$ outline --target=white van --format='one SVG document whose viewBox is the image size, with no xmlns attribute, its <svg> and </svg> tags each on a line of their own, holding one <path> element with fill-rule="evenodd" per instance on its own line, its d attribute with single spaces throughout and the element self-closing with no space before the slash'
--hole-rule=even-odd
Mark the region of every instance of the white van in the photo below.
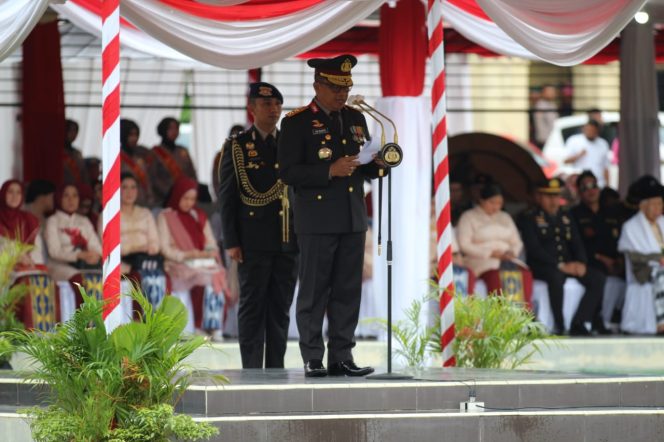
<svg viewBox="0 0 664 442">
<path fill-rule="evenodd" d="M 551 133 L 547 139 L 542 151 L 544 156 L 553 161 L 559 166 L 555 173 L 566 175 L 582 172 L 570 164 L 563 163 L 570 154 L 566 151 L 565 142 L 570 136 L 581 133 L 583 125 L 589 120 L 586 114 L 564 117 L 558 118 L 555 122 Z M 619 120 L 619 113 L 615 112 L 602 112 L 602 117 L 605 128 L 601 133 L 607 136 L 610 147 L 613 140 L 617 135 L 617 127 Z M 664 129 L 662 125 L 664 122 L 664 112 L 659 112 L 660 128 L 660 159 L 662 167 L 660 172 L 662 177 L 664 177 Z M 616 158 L 611 164 L 609 171 L 609 185 L 617 190 L 618 186 L 618 167 Z M 611 158 L 613 161 L 613 152 L 610 152 Z"/>
</svg>

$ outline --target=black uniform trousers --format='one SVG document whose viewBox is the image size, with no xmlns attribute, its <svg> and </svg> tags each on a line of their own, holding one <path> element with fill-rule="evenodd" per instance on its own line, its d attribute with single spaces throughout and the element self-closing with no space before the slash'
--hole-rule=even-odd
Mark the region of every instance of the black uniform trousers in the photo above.
<svg viewBox="0 0 664 442">
<path fill-rule="evenodd" d="M 245 251 L 242 262 L 238 266 L 240 286 L 240 294 L 238 314 L 239 334 L 239 341 L 243 368 L 263 368 L 263 361 L 265 356 L 265 368 L 283 368 L 289 324 L 289 310 L 292 303 L 297 274 L 297 258 L 295 253 Z"/>
<path fill-rule="evenodd" d="M 328 319 L 328 364 L 352 360 L 352 349 L 355 345 L 354 336 L 358 320 L 361 297 L 362 273 L 366 232 L 339 234 L 298 234 L 298 241 L 300 250 L 299 287 L 296 318 L 300 339 L 300 350 L 304 362 L 314 359 L 322 360 L 325 350 L 322 332 L 323 319 L 326 312 Z"/>
<path fill-rule="evenodd" d="M 580 302 L 576 312 L 572 320 L 572 324 L 582 324 L 586 322 L 593 323 L 594 318 L 597 311 L 601 306 L 606 276 L 595 268 L 587 266 L 586 274 L 582 277 L 576 277 L 585 288 L 585 292 Z M 560 331 L 565 331 L 563 314 L 564 285 L 566 278 L 572 277 L 555 268 L 548 268 L 544 269 L 532 267 L 534 278 L 545 281 L 547 285 L 551 309 L 553 314 L 556 328 Z"/>
</svg>

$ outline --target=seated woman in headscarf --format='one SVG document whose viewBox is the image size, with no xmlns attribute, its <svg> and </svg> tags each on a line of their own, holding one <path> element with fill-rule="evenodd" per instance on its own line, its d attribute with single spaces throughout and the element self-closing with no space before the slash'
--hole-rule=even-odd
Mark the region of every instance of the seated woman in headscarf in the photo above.
<svg viewBox="0 0 664 442">
<path fill-rule="evenodd" d="M 163 258 L 160 254 L 160 246 L 156 223 L 150 210 L 136 204 L 139 193 L 139 184 L 133 175 L 125 173 L 121 177 L 121 251 L 122 255 L 121 266 L 122 273 L 138 281 L 144 293 L 154 307 L 158 306 L 166 293 L 166 279 L 163 269 Z"/>
<path fill-rule="evenodd" d="M 510 216 L 501 210 L 504 202 L 501 188 L 495 184 L 490 183 L 483 186 L 479 194 L 479 205 L 463 213 L 457 225 L 457 238 L 466 265 L 487 284 L 488 293 L 500 291 L 505 295 L 512 297 L 515 301 L 529 303 L 532 290 L 532 277 L 530 273 L 517 258 L 523 248 L 523 244 L 515 224 Z"/>
<path fill-rule="evenodd" d="M 637 334 L 652 334 L 664 332 L 664 219 L 662 215 L 664 204 L 664 188 L 653 176 L 645 176 L 634 182 L 635 192 L 639 200 L 639 212 L 624 223 L 618 243 L 618 250 L 626 255 L 626 276 L 627 288 L 622 312 L 621 329 L 625 332 Z"/>
<path fill-rule="evenodd" d="M 196 328 L 199 332 L 203 330 L 215 339 L 221 339 L 222 313 L 224 302 L 224 292 L 228 293 L 225 271 L 221 265 L 219 250 L 206 215 L 200 208 L 196 207 L 197 189 L 197 181 L 186 177 L 180 177 L 172 188 L 166 209 L 159 214 L 157 221 L 161 250 L 166 260 L 165 268 L 172 281 L 174 296 L 178 296 L 190 310 L 188 329 L 190 333 Z M 204 287 L 203 296 L 196 290 L 191 290 L 197 287 Z"/>
<path fill-rule="evenodd" d="M 17 180 L 9 180 L 4 183 L 0 190 L 0 249 L 11 246 L 11 242 L 19 242 L 32 247 L 28 252 L 22 255 L 13 270 L 12 275 L 15 282 L 25 284 L 28 290 L 23 300 L 19 302 L 16 316 L 29 329 L 35 328 L 44 331 L 48 331 L 54 327 L 57 319 L 55 288 L 49 276 L 45 265 L 39 221 L 34 215 L 21 209 L 23 199 L 23 185 Z"/>
<path fill-rule="evenodd" d="M 24 198 L 23 191 L 23 187 L 20 181 L 16 180 L 9 180 L 4 183 L 0 189 L 0 247 L 4 247 L 8 241 L 16 241 L 33 246 L 32 250 L 21 258 L 20 264 L 25 267 L 30 267 L 44 264 L 43 257 L 41 250 L 41 240 L 38 239 L 40 227 L 38 219 L 30 213 L 21 209 Z"/>
<path fill-rule="evenodd" d="M 86 288 L 88 295 L 94 295 L 101 299 L 101 259 L 102 247 L 97 233 L 90 220 L 86 217 L 77 213 L 79 206 L 79 193 L 77 187 L 69 183 L 59 188 L 55 196 L 56 212 L 46 220 L 45 238 L 49 256 L 49 261 L 48 265 L 51 276 L 55 281 L 67 281 L 81 284 Z M 78 288 L 73 287 L 77 307 L 82 301 Z M 67 319 L 66 314 L 63 320 Z"/>
</svg>

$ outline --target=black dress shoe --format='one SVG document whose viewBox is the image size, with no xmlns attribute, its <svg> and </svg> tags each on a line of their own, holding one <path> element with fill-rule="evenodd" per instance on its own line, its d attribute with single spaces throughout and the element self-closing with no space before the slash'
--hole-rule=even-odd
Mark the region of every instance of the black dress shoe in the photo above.
<svg viewBox="0 0 664 442">
<path fill-rule="evenodd" d="M 322 363 L 322 360 L 312 359 L 307 362 L 304 366 L 305 377 L 325 377 L 328 373 Z"/>
<path fill-rule="evenodd" d="M 582 324 L 576 323 L 572 323 L 570 327 L 569 334 L 571 336 L 590 336 L 591 332 Z"/>
<path fill-rule="evenodd" d="M 370 367 L 359 367 L 351 360 L 340 362 L 330 364 L 328 370 L 328 374 L 331 376 L 365 376 L 374 372 L 374 368 Z"/>
<path fill-rule="evenodd" d="M 605 326 L 602 320 L 598 320 L 600 321 L 594 321 L 593 324 L 593 332 L 594 334 L 603 335 L 609 335 L 613 334 L 613 332 Z"/>
</svg>

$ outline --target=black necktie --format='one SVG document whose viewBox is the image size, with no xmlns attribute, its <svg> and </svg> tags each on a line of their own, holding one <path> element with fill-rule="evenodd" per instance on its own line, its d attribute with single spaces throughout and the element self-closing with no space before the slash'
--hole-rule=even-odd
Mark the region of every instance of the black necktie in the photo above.
<svg viewBox="0 0 664 442">
<path fill-rule="evenodd" d="M 331 128 L 336 134 L 341 135 L 342 130 L 341 121 L 341 116 L 339 111 L 332 111 L 329 115 L 331 122 L 330 126 Z"/>
</svg>

